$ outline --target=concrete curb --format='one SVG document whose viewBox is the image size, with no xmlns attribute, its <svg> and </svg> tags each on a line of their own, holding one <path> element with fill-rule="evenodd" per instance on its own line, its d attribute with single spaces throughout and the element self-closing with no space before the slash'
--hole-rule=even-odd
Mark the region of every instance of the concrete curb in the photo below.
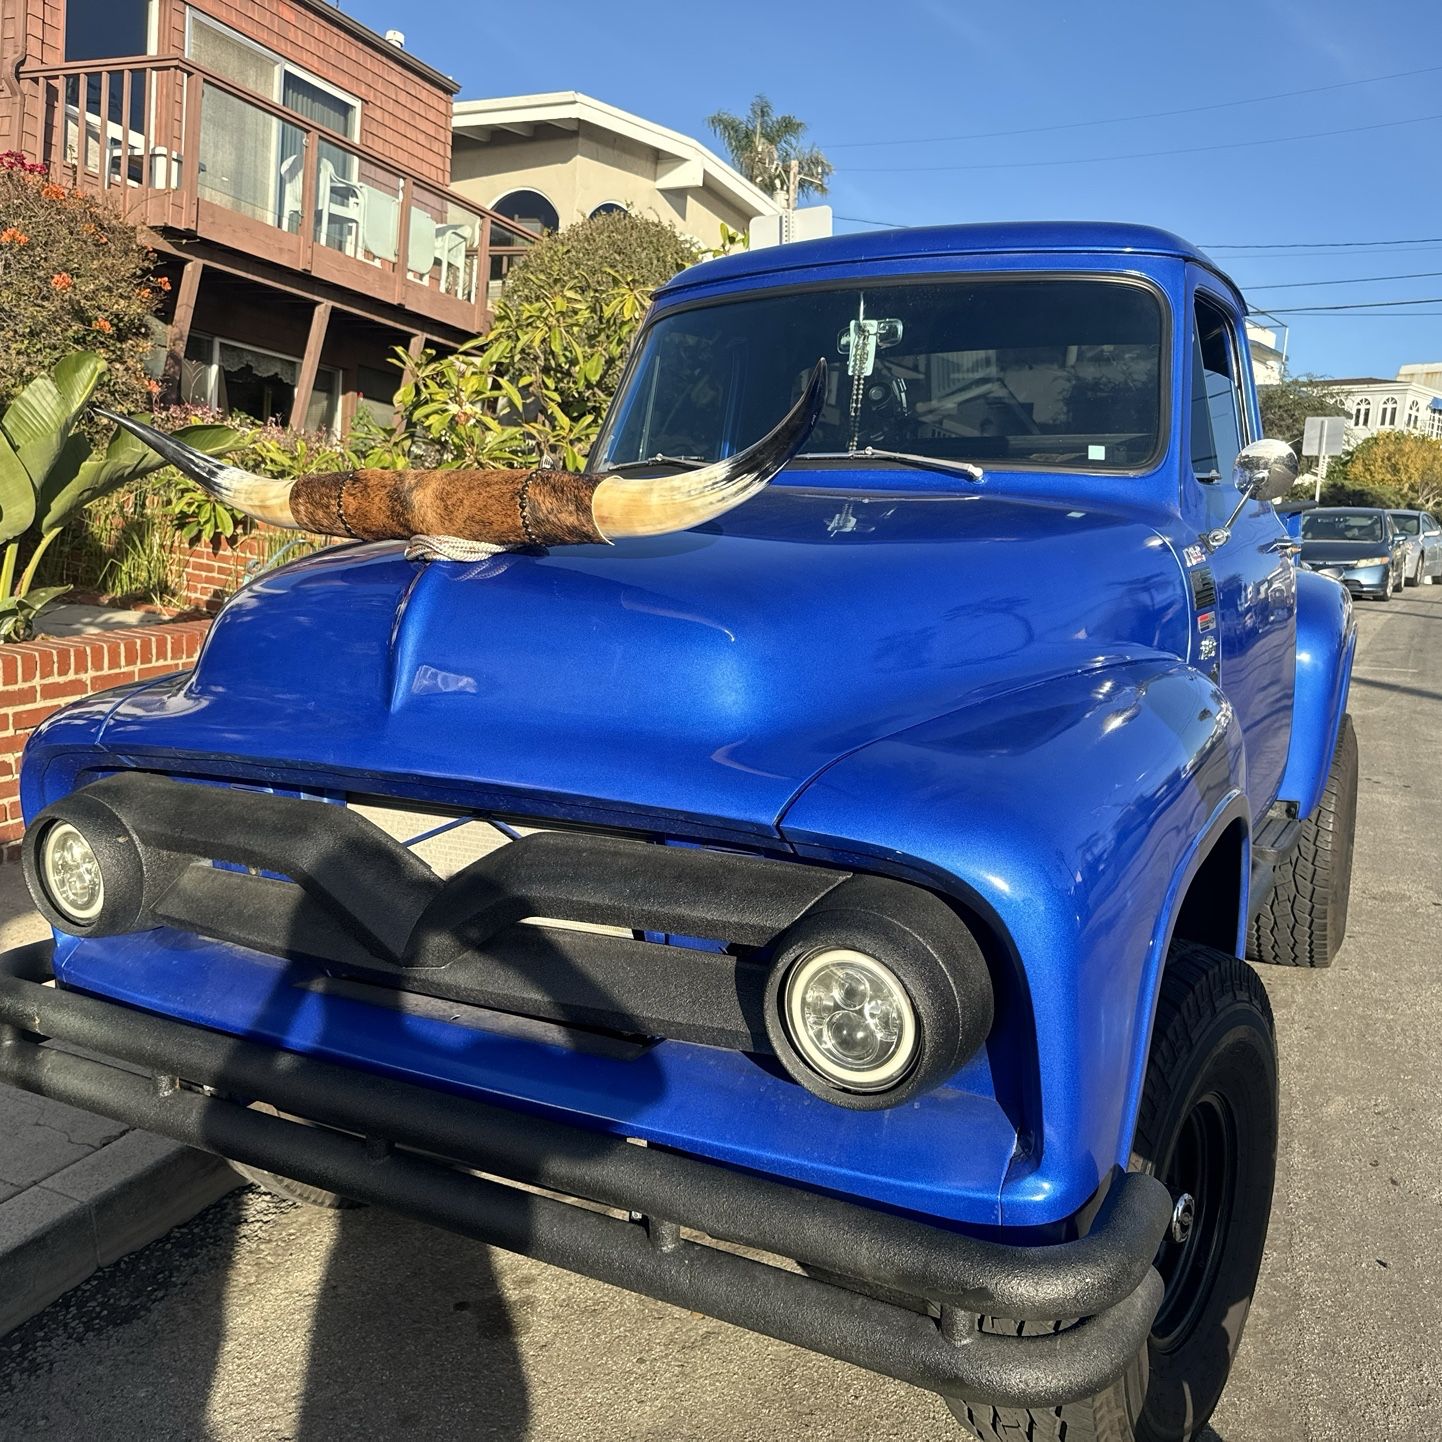
<svg viewBox="0 0 1442 1442">
<path fill-rule="evenodd" d="M 6 1334 L 99 1270 L 190 1219 L 204 1208 L 244 1182 L 223 1160 L 139 1131 L 131 1131 L 0 1203 L 0 1337 Z"/>
</svg>

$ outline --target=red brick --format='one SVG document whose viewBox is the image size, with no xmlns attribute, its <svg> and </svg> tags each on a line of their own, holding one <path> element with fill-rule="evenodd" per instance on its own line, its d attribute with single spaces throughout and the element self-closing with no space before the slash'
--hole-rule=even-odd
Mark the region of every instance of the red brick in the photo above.
<svg viewBox="0 0 1442 1442">
<path fill-rule="evenodd" d="M 12 713 L 12 723 L 17 733 L 23 731 L 30 730 L 37 726 L 58 708 L 52 704 L 43 704 Z"/>
<path fill-rule="evenodd" d="M 0 693 L 0 712 L 9 712 L 29 704 L 33 704 L 38 698 L 38 690 L 34 682 L 23 684 L 8 685 Z"/>
<path fill-rule="evenodd" d="M 85 678 L 76 677 L 68 679 L 45 682 L 40 687 L 39 696 L 41 701 L 54 700 L 64 700 L 89 694 L 91 688 Z"/>
</svg>

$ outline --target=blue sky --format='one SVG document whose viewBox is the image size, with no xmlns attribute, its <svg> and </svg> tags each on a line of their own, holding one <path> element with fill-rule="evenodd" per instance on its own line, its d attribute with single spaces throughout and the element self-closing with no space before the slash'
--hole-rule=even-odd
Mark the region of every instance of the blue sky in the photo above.
<svg viewBox="0 0 1442 1442">
<path fill-rule="evenodd" d="M 741 112 L 758 90 L 804 119 L 837 167 L 829 198 L 846 230 L 866 220 L 902 224 L 1025 218 L 1115 219 L 1156 223 L 1211 248 L 1258 306 L 1276 307 L 1441 297 L 1442 247 L 1442 54 L 1428 10 L 1411 0 L 1216 0 L 1204 6 L 1165 0 L 1017 0 L 1001 6 L 956 0 L 834 0 L 806 3 L 525 0 L 505 7 L 468 0 L 343 0 L 347 11 L 378 30 L 402 28 L 409 50 L 456 77 L 463 97 L 575 88 L 712 143 L 705 116 L 720 108 Z M 1442 360 L 1441 300 L 1418 312 L 1295 316 L 1289 351 L 1294 371 L 1390 377 L 1405 362 Z M 1319 250 L 1327 243 L 1423 240 L 1426 246 Z M 1202 105 L 1223 106 L 1200 114 L 1156 115 Z M 1361 278 L 1415 274 L 1372 285 Z"/>
</svg>

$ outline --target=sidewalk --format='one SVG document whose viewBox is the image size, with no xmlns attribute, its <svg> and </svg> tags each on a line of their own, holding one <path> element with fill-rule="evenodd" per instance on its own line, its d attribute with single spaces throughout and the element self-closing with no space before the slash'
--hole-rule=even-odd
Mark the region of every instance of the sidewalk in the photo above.
<svg viewBox="0 0 1442 1442">
<path fill-rule="evenodd" d="M 179 1225 L 240 1182 L 222 1161 L 60 1103 L 0 1084 L 0 1337 L 98 1270 Z M 45 937 L 49 929 L 30 905 L 19 864 L 0 865 L 0 951 Z"/>
</svg>

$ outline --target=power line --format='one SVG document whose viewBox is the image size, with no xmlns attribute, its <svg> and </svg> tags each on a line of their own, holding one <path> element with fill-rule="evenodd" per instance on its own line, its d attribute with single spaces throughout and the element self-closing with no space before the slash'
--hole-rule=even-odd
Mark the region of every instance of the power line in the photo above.
<svg viewBox="0 0 1442 1442">
<path fill-rule="evenodd" d="M 902 228 L 900 222 L 880 221 L 862 218 L 837 215 L 833 218 L 838 220 L 881 228 Z"/>
<path fill-rule="evenodd" d="M 1404 300 L 1384 301 L 1371 301 L 1308 307 L 1291 307 L 1277 308 L 1275 313 L 1280 315 L 1320 314 L 1331 312 L 1339 312 L 1363 310 L 1378 310 L 1429 304 L 1442 304 L 1442 296 Z"/>
<path fill-rule="evenodd" d="M 1442 276 L 1442 272 L 1421 272 L 1381 276 L 1353 277 L 1341 279 L 1300 282 L 1274 283 L 1252 283 L 1248 285 L 1247 290 L 1270 291 L 1285 289 L 1324 287 L 1336 285 L 1378 283 L 1403 279 L 1422 278 L 1435 278 Z"/>
<path fill-rule="evenodd" d="M 1285 243 L 1240 243 L 1228 244 L 1212 243 L 1201 247 L 1207 250 L 1237 250 L 1262 251 L 1299 249 L 1309 247 L 1324 249 L 1399 247 L 1405 246 L 1442 244 L 1442 237 L 1428 237 L 1406 240 L 1368 241 L 1346 241 L 1332 242 L 1308 241 Z"/>
<path fill-rule="evenodd" d="M 1031 135 L 1212 112 L 1264 103 L 1436 73 L 1442 65 L 1385 75 L 1236 100 L 1111 118 L 1065 122 L 1010 130 L 1000 130 L 957 135 L 830 143 L 823 148 L 829 151 L 847 148 L 866 148 L 966 141 Z"/>
<path fill-rule="evenodd" d="M 1289 260 L 1305 258 L 1337 258 L 1337 252 L 1322 250 L 1302 250 L 1290 252 L 1284 258 L 1273 252 L 1253 252 L 1216 257 L 1222 264 L 1229 265 L 1252 260 L 1275 260 L 1283 258 Z M 1395 256 L 1407 253 L 1433 252 L 1442 247 L 1441 242 L 1437 245 L 1404 247 L 1390 252 L 1353 252 L 1349 254 L 1360 256 L 1375 254 L 1390 260 Z M 1211 249 L 1202 245 L 1204 251 Z"/>
<path fill-rule="evenodd" d="M 869 173 L 903 174 L 1034 168 L 1078 165 L 1236 150 L 1322 138 L 1331 138 L 1442 120 L 1442 113 L 1305 134 L 1161 150 L 1076 158 L 918 166 L 872 167 L 846 167 L 846 174 Z"/>
</svg>

